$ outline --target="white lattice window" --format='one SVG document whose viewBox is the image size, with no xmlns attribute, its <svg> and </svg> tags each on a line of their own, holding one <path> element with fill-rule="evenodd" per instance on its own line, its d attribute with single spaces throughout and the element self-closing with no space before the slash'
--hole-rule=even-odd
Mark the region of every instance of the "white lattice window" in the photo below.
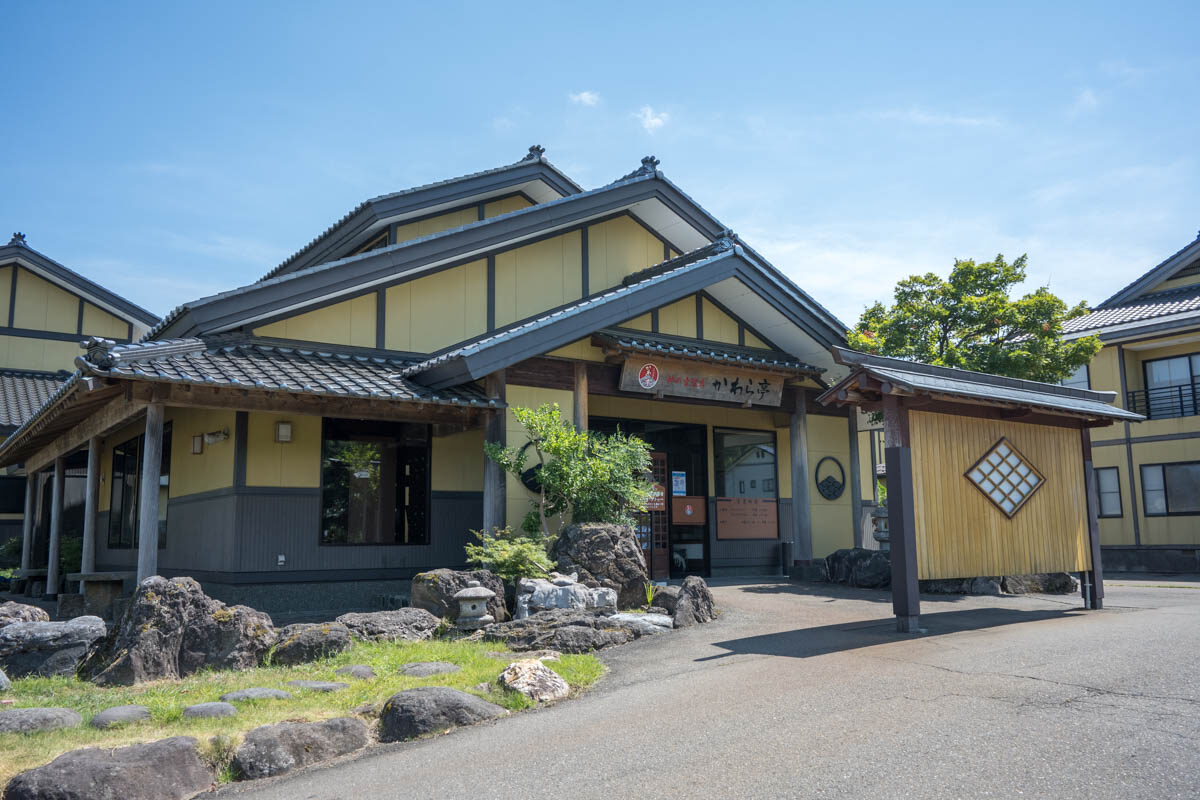
<svg viewBox="0 0 1200 800">
<path fill-rule="evenodd" d="M 1028 500 L 1044 483 L 1046 479 L 1006 438 L 1001 438 L 966 474 L 966 478 L 971 482 L 1009 518 L 1013 517 Z"/>
</svg>

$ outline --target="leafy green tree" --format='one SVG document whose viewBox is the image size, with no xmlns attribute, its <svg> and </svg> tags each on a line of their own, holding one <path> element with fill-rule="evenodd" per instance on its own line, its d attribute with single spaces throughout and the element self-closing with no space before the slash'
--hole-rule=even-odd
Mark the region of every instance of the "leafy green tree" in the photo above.
<svg viewBox="0 0 1200 800">
<path fill-rule="evenodd" d="M 598 522 L 632 525 L 632 512 L 643 509 L 651 491 L 649 446 L 639 438 L 619 433 L 607 435 L 586 431 L 580 432 L 562 418 L 557 404 L 545 404 L 535 409 L 517 407 L 512 411 L 524 428 L 529 440 L 528 447 L 507 448 L 494 443 L 485 443 L 486 455 L 519 480 L 526 472 L 531 449 L 539 494 L 532 504 L 536 522 L 531 528 L 550 538 L 550 519 L 556 519 L 560 528 L 568 518 L 577 523 Z"/>
<path fill-rule="evenodd" d="M 956 260 L 947 280 L 934 273 L 912 276 L 897 283 L 891 308 L 877 302 L 865 310 L 856 328 L 847 333 L 850 347 L 866 352 L 918 360 L 927 363 L 1047 382 L 1059 382 L 1092 359 L 1103 345 L 1095 335 L 1067 341 L 1062 339 L 1064 321 L 1089 313 L 1084 302 L 1070 308 L 1046 286 L 1015 299 L 1010 295 L 1014 287 L 1026 279 L 1026 255 L 1008 264 L 1000 254 L 991 262 L 977 263 L 972 260 Z"/>
</svg>

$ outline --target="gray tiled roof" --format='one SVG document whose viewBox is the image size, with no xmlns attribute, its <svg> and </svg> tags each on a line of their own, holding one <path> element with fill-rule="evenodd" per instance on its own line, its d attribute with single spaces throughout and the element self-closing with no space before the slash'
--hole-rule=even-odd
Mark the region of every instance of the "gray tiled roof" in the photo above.
<svg viewBox="0 0 1200 800">
<path fill-rule="evenodd" d="M 1144 295 L 1128 302 L 1098 309 L 1089 314 L 1067 321 L 1064 325 L 1064 333 L 1068 334 L 1103 329 L 1111 326 L 1158 318 L 1181 313 L 1200 310 L 1200 284 Z"/>
<path fill-rule="evenodd" d="M 733 345 L 723 345 L 652 333 L 640 333 L 616 329 L 605 329 L 597 332 L 592 336 L 606 341 L 624 350 L 682 358 L 762 367 L 799 372 L 807 372 L 815 375 L 823 373 L 826 369 L 803 363 L 785 353 Z"/>
<path fill-rule="evenodd" d="M 1200 231 L 1197 237 L 1182 248 L 1147 271 L 1097 306 L 1101 309 L 1140 299 L 1135 296 L 1140 290 L 1151 288 L 1185 267 L 1189 263 L 1195 263 L 1196 259 L 1192 257 L 1196 253 L 1197 245 L 1200 245 Z"/>
<path fill-rule="evenodd" d="M 1084 417 L 1140 421 L 1142 416 L 1111 405 L 1116 393 L 1086 390 L 1058 385 L 926 364 L 902 359 L 872 355 L 838 347 L 834 347 L 835 361 L 850 367 L 852 374 L 820 397 L 822 402 L 830 402 L 836 398 L 837 392 L 862 372 L 894 386 L 921 394 L 946 395 L 1077 414 Z"/>
<path fill-rule="evenodd" d="M 131 379 L 262 390 L 274 390 L 305 394 L 413 401 L 453 405 L 494 407 L 498 403 L 471 386 L 434 391 L 404 379 L 400 374 L 410 362 L 373 355 L 341 351 L 322 345 L 311 346 L 283 345 L 252 340 L 186 338 L 92 349 L 76 361 L 80 368 L 91 374 Z"/>
<path fill-rule="evenodd" d="M 14 428 L 20 426 L 28 419 L 48 400 L 71 374 L 66 372 L 57 373 L 9 370 L 0 370 L 0 428 Z"/>
</svg>

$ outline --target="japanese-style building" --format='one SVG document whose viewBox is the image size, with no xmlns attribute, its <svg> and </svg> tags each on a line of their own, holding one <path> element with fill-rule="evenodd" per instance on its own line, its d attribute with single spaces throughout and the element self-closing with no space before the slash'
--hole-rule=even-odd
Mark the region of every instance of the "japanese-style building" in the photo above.
<svg viewBox="0 0 1200 800">
<path fill-rule="evenodd" d="M 579 428 L 632 431 L 650 443 L 665 502 L 641 516 L 638 530 L 654 578 L 779 572 L 787 541 L 800 563 L 861 542 L 857 418 L 845 408 L 820 406 L 814 399 L 847 373 L 830 355 L 846 326 L 663 175 L 653 157 L 612 183 L 585 192 L 534 148 L 517 163 L 365 201 L 256 283 L 181 305 L 141 337 L 92 330 L 70 376 L 0 447 L 0 465 L 22 464 L 35 479 L 25 507 L 32 522 L 49 526 L 48 544 L 26 535 L 27 564 L 37 567 L 62 535 L 61 498 L 52 489 L 68 463 L 86 464 L 82 574 L 48 577 L 47 593 L 76 590 L 73 581 L 129 581 L 152 574 L 191 575 L 216 597 L 278 611 L 367 607 L 390 602 L 419 570 L 462 566 L 470 529 L 519 524 L 529 508 L 530 490 L 485 461 L 483 441 L 521 442 L 511 408 L 553 403 Z M 825 463 L 818 492 L 810 465 Z"/>
</svg>

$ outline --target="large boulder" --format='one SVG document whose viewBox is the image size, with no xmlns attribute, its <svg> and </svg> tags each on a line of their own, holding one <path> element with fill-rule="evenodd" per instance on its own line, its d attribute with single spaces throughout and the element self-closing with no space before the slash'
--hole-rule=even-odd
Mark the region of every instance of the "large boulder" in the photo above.
<svg viewBox="0 0 1200 800">
<path fill-rule="evenodd" d="M 1041 593 L 1050 594 L 1070 594 L 1078 591 L 1078 581 L 1067 572 L 1025 575 L 1005 576 L 1001 579 L 1001 585 L 1004 591 L 1011 594 Z"/>
<path fill-rule="evenodd" d="M 565 680 L 539 660 L 530 658 L 513 662 L 502 671 L 496 682 L 504 688 L 522 693 L 536 702 L 548 702 L 566 698 L 569 693 L 569 686 Z"/>
<path fill-rule="evenodd" d="M 886 554 L 880 551 L 861 548 L 848 548 L 838 550 L 826 557 L 825 564 L 829 581 L 859 588 L 885 588 L 890 586 L 891 576 L 890 560 Z"/>
<path fill-rule="evenodd" d="M 34 675 L 43 677 L 72 675 L 93 644 L 105 636 L 107 626 L 99 617 L 85 616 L 62 622 L 15 622 L 0 629 L 0 666 L 12 677 L 16 678 Z"/>
<path fill-rule="evenodd" d="M 632 527 L 598 523 L 581 523 L 566 526 L 554 543 L 551 555 L 557 562 L 559 573 L 577 573 L 581 582 L 592 582 L 615 591 L 621 608 L 635 608 L 645 604 L 645 585 L 649 579 L 641 548 Z"/>
<path fill-rule="evenodd" d="M 441 620 L 424 608 L 407 607 L 399 609 L 365 613 L 347 613 L 336 618 L 336 622 L 345 626 L 353 637 L 364 640 L 377 641 L 417 641 L 431 638 L 439 625 Z"/>
<path fill-rule="evenodd" d="M 82 723 L 82 716 L 72 709 L 53 707 L 33 707 L 0 710 L 0 734 L 9 733 L 19 733 L 24 734 L 75 727 Z"/>
<path fill-rule="evenodd" d="M 278 631 L 277 644 L 271 656 L 272 663 L 282 665 L 294 665 L 309 662 L 338 653 L 348 648 L 352 643 L 349 629 L 344 624 L 336 623 L 300 623 L 287 626 Z"/>
<path fill-rule="evenodd" d="M 543 611 L 524 619 L 489 625 L 483 629 L 483 639 L 504 643 L 510 649 L 518 652 L 547 649 L 570 653 L 583 653 L 629 642 L 643 635 L 646 631 L 644 627 L 590 611 L 557 609 Z"/>
<path fill-rule="evenodd" d="M 245 606 L 229 606 L 205 595 L 197 581 L 186 577 L 167 579 L 153 575 L 142 582 L 112 632 L 96 645 L 79 667 L 79 675 L 102 685 L 130 685 L 147 680 L 184 677 L 204 668 L 225 669 L 245 669 L 256 666 L 277 640 L 270 616 Z"/>
<path fill-rule="evenodd" d="M 487 602 L 488 613 L 498 622 L 509 619 L 504 601 L 505 591 L 503 581 L 489 570 L 460 571 L 443 568 L 417 574 L 413 579 L 411 590 L 411 606 L 425 610 L 440 618 L 457 621 L 460 605 L 452 599 L 457 592 L 468 587 L 469 581 L 478 581 L 480 585 L 494 591 L 496 596 Z"/>
<path fill-rule="evenodd" d="M 0 603 L 0 628 L 16 622 L 50 622 L 50 616 L 46 611 L 37 606 L 11 601 Z"/>
<path fill-rule="evenodd" d="M 175 737 L 159 741 L 116 748 L 88 748 L 65 753 L 47 764 L 17 775 L 8 784 L 4 796 L 8 800 L 178 800 L 183 800 L 210 788 L 215 780 L 214 772 L 198 755 L 195 738 Z"/>
<path fill-rule="evenodd" d="M 687 627 L 713 621 L 716 616 L 715 601 L 706 583 L 702 578 L 695 576 L 689 576 L 684 579 L 676 604 L 674 615 L 674 627 L 679 628 Z"/>
<path fill-rule="evenodd" d="M 384 705 L 380 715 L 380 740 L 384 742 L 402 741 L 429 734 L 440 732 L 454 727 L 474 724 L 506 714 L 506 709 L 478 697 L 452 688 L 432 686 L 406 690 L 393 695 Z"/>
<path fill-rule="evenodd" d="M 592 588 L 578 582 L 575 577 L 552 573 L 551 579 L 531 578 L 521 578 L 518 582 L 515 604 L 515 617 L 520 619 L 546 609 L 594 609 L 615 612 L 617 608 L 617 594 L 613 589 L 605 587 Z"/>
<path fill-rule="evenodd" d="M 257 779 L 284 774 L 292 770 L 355 752 L 368 744 L 369 738 L 367 726 L 360 720 L 347 717 L 312 723 L 286 722 L 262 726 L 249 731 L 235 752 L 233 760 L 234 772 L 242 779 Z"/>
<path fill-rule="evenodd" d="M 682 591 L 680 586 L 656 586 L 653 602 L 654 606 L 662 608 L 668 614 L 674 616 Z"/>
</svg>

